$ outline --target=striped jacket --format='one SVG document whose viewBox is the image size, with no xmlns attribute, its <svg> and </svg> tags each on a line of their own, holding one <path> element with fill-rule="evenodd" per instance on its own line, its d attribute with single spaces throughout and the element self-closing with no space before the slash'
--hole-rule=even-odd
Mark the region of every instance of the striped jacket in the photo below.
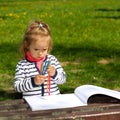
<svg viewBox="0 0 120 120">
<path fill-rule="evenodd" d="M 39 71 L 35 62 L 29 62 L 29 61 L 25 59 L 26 60 L 23 60 L 19 61 L 16 67 L 16 71 L 14 79 L 14 87 L 17 92 L 22 92 L 23 96 L 40 95 L 42 95 L 42 86 L 40 85 L 35 85 L 34 80 L 33 78 L 38 74 L 41 72 Z M 44 59 L 44 63 L 46 61 L 50 61 L 51 65 L 55 67 L 56 68 L 56 72 L 54 76 L 51 77 L 50 86 L 50 95 L 55 95 L 60 94 L 60 92 L 57 85 L 59 84 L 63 84 L 66 80 L 66 75 L 63 69 L 57 59 L 58 58 L 56 58 L 52 55 L 47 55 L 45 61 Z M 47 79 L 45 79 L 44 86 L 44 95 L 48 95 L 47 90 Z M 48 76 L 47 72 L 46 71 L 45 76 Z"/>
</svg>

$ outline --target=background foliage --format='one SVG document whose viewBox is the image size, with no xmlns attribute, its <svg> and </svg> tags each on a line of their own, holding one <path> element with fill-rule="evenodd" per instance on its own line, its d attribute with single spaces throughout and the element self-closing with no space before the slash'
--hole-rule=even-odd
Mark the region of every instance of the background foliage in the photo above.
<svg viewBox="0 0 120 120">
<path fill-rule="evenodd" d="M 67 76 L 67 82 L 64 84 L 59 86 L 62 93 L 73 92 L 76 87 L 85 84 L 92 84 L 112 89 L 119 89 L 120 85 L 120 74 L 119 76 L 120 68 L 120 55 L 119 57 L 120 49 L 120 6 L 120 0 L 84 0 L 24 0 L 0 0 L 0 92 L 4 95 L 0 99 L 9 99 L 18 97 L 12 92 L 9 91 L 13 91 L 13 80 L 15 71 L 15 67 L 19 59 L 19 53 L 18 55 L 19 46 L 23 36 L 25 30 L 29 22 L 33 20 L 41 20 L 45 22 L 49 25 L 51 29 L 54 46 L 51 54 L 55 55 L 61 63 L 66 72 Z"/>
</svg>

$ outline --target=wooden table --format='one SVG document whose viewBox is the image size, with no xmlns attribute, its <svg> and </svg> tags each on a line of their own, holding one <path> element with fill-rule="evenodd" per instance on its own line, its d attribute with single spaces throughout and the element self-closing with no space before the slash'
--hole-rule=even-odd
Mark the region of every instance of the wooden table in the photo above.
<svg viewBox="0 0 120 120">
<path fill-rule="evenodd" d="M 61 109 L 36 111 L 33 112 L 29 107 L 26 102 L 22 99 L 20 99 L 16 100 L 2 101 L 0 103 L 0 120 L 35 120 L 120 120 L 120 103 L 104 103 L 90 104 L 87 106 L 78 107 L 70 108 Z"/>
</svg>

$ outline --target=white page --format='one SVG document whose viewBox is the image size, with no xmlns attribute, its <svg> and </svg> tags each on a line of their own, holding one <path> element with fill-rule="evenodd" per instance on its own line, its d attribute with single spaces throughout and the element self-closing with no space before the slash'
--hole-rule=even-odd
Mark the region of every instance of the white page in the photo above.
<svg viewBox="0 0 120 120">
<path fill-rule="evenodd" d="M 98 94 L 102 94 L 105 95 L 119 99 L 120 99 L 120 92 L 113 90 L 107 89 L 105 88 L 92 85 L 83 85 L 75 89 L 75 95 L 78 96 L 82 103 L 87 104 L 87 101 L 90 96 Z"/>
<path fill-rule="evenodd" d="M 54 109 L 63 108 L 67 108 L 81 106 L 86 105 L 84 104 L 80 101 L 78 97 L 74 96 L 76 95 L 72 93 L 73 94 L 64 94 L 56 95 L 46 96 L 40 97 L 42 96 L 36 96 L 24 97 L 24 98 L 27 102 L 31 108 L 33 110 L 31 111 L 42 110 Z"/>
</svg>

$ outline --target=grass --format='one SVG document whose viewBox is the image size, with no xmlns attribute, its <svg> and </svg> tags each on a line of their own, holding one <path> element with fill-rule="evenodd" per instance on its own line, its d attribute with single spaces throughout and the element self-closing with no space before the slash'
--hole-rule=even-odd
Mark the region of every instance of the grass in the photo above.
<svg viewBox="0 0 120 120">
<path fill-rule="evenodd" d="M 11 99 L 19 98 L 19 95 L 15 93 L 9 91 L 13 91 L 13 80 L 15 71 L 15 67 L 19 59 L 18 51 L 19 45 L 22 39 L 26 27 L 31 20 L 42 20 L 47 23 L 48 23 L 51 29 L 54 46 L 52 52 L 58 59 L 61 63 L 67 74 L 67 82 L 64 84 L 59 86 L 62 93 L 66 93 L 73 92 L 76 87 L 85 84 L 92 84 L 101 86 L 112 89 L 120 89 L 120 82 L 119 84 L 120 77 L 119 73 L 120 69 L 120 59 L 119 55 L 120 51 L 120 15 L 120 4 L 119 0 L 100 0 L 102 1 L 94 0 L 86 0 L 82 1 L 74 0 L 35 0 L 23 0 L 25 1 L 17 0 L 1 0 L 0 5 L 0 41 L 0 91 L 3 95 L 0 100 Z"/>
</svg>

